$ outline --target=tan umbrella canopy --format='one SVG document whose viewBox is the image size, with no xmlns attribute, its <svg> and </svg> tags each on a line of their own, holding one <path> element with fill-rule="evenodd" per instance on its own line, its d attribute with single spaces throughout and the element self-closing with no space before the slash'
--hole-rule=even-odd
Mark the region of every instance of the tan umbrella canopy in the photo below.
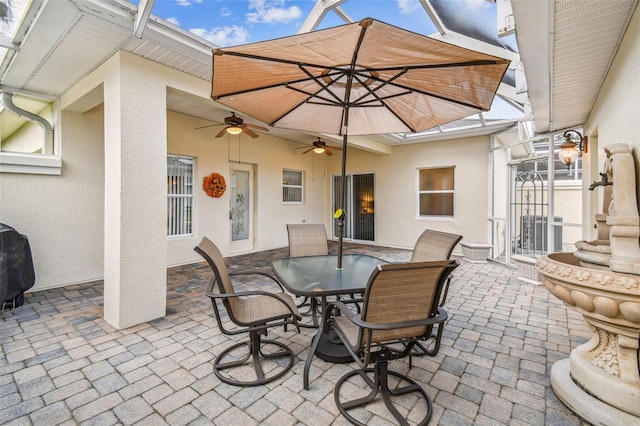
<svg viewBox="0 0 640 426">
<path fill-rule="evenodd" d="M 346 151 L 348 135 L 358 135 L 418 132 L 490 109 L 493 97 L 509 64 L 508 60 L 484 54 L 410 32 L 367 17 L 359 22 L 279 39 L 213 50 L 212 99 L 275 127 L 339 135 L 343 135 L 342 183 L 346 174 Z M 344 214 L 339 219 L 339 268 L 341 263 Z M 343 185 L 341 210 L 346 205 L 346 189 Z"/>
</svg>

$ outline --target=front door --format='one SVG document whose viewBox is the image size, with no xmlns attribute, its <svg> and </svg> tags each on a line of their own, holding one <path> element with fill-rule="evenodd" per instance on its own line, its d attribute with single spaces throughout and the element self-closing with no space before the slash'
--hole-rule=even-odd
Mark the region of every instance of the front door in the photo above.
<svg viewBox="0 0 640 426">
<path fill-rule="evenodd" d="M 230 209 L 231 231 L 230 253 L 241 253 L 253 251 L 253 189 L 253 165 L 247 164 L 233 164 L 231 171 L 231 190 Z"/>
</svg>

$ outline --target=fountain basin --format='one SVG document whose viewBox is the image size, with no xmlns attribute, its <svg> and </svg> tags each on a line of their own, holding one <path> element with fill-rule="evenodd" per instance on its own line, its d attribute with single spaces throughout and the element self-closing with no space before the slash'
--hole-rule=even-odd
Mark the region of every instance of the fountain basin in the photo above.
<svg viewBox="0 0 640 426">
<path fill-rule="evenodd" d="M 619 411 L 621 424 L 626 424 L 629 419 L 640 424 L 640 276 L 616 272 L 610 270 L 586 267 L 573 253 L 553 253 L 539 258 L 535 268 L 541 273 L 544 286 L 568 306 L 582 314 L 585 320 L 592 326 L 593 334 L 590 341 L 574 349 L 569 358 L 570 377 L 585 395 L 585 403 L 589 394 Z M 585 418 L 589 417 L 575 404 L 575 395 L 564 394 L 566 388 L 553 385 L 560 382 L 560 377 L 555 377 L 553 368 L 551 380 L 554 391 L 565 403 L 571 402 L 572 409 Z M 589 418 L 591 423 L 601 423 L 602 419 Z"/>
</svg>

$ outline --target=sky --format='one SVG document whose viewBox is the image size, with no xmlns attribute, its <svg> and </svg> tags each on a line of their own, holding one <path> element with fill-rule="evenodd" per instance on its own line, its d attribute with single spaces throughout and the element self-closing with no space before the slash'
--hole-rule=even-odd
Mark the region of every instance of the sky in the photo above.
<svg viewBox="0 0 640 426">
<path fill-rule="evenodd" d="M 151 14 L 167 20 L 212 42 L 221 47 L 226 47 L 288 36 L 296 34 L 315 4 L 317 0 L 156 0 Z M 427 36 L 437 31 L 418 0 L 348 0 L 339 7 L 355 21 L 368 17 L 374 18 Z M 497 28 L 495 13 L 495 3 L 484 0 L 446 0 L 447 5 L 441 0 L 443 7 L 458 7 L 465 11 L 456 15 L 456 19 L 487 20 L 492 30 Z M 346 23 L 333 12 L 329 11 L 318 28 L 327 28 Z"/>
</svg>

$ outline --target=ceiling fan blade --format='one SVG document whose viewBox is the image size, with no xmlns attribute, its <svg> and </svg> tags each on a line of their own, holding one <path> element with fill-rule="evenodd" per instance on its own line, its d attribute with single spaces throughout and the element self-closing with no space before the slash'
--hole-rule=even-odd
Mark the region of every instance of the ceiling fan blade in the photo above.
<svg viewBox="0 0 640 426">
<path fill-rule="evenodd" d="M 333 150 L 343 151 L 342 150 L 342 148 L 336 147 L 331 146 L 330 148 Z"/>
<path fill-rule="evenodd" d="M 324 153 L 328 156 L 332 156 L 333 154 L 329 149 L 325 148 Z"/>
<path fill-rule="evenodd" d="M 215 137 L 215 138 L 219 138 L 223 136 L 226 132 L 226 127 L 222 129 Z"/>
<path fill-rule="evenodd" d="M 304 149 L 308 149 L 310 147 L 308 146 L 305 146 L 301 147 L 293 148 L 296 150 Z"/>
<path fill-rule="evenodd" d="M 244 123 L 244 126 L 249 127 L 253 129 L 259 130 L 267 132 L 269 131 L 268 129 L 262 126 L 255 125 L 247 123 Z"/>
<path fill-rule="evenodd" d="M 218 126 L 221 124 L 212 124 L 214 125 L 209 125 L 198 127 L 195 128 L 195 130 L 207 128 L 212 127 Z"/>
<path fill-rule="evenodd" d="M 309 148 L 305 151 L 301 153 L 304 154 L 305 154 L 313 150 L 315 148 L 313 147 Z"/>
<path fill-rule="evenodd" d="M 254 132 L 253 131 L 249 129 L 245 126 L 244 128 L 243 126 L 243 132 L 244 132 L 249 136 L 253 138 L 256 138 L 260 136 Z"/>
</svg>

